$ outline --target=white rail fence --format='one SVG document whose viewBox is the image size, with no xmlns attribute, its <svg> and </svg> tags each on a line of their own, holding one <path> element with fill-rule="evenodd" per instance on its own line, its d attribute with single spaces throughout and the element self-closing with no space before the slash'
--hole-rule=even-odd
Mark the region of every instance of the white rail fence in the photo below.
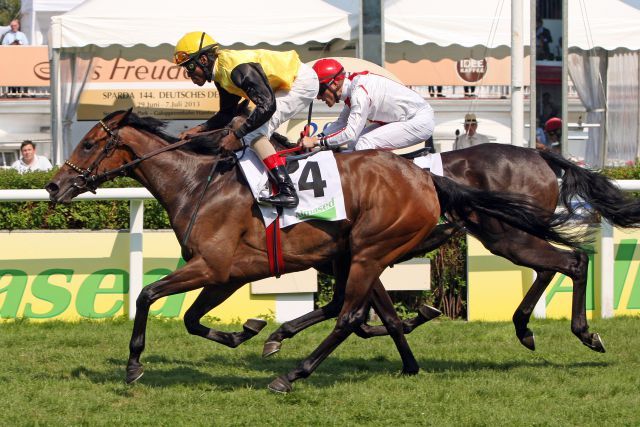
<svg viewBox="0 0 640 427">
<path fill-rule="evenodd" d="M 130 265 L 129 277 L 130 279 L 129 296 L 130 318 L 135 316 L 136 299 L 143 286 L 143 201 L 155 199 L 150 192 L 143 188 L 109 188 L 105 189 L 98 189 L 96 194 L 85 193 L 73 199 L 78 201 L 95 200 L 130 200 L 130 253 L 129 257 Z M 601 274 L 601 317 L 606 318 L 613 317 L 614 313 L 614 249 L 613 226 L 606 221 L 602 221 L 600 241 L 601 254 L 599 267 Z M 49 201 L 49 196 L 45 189 L 35 189 L 31 190 L 0 190 L 0 202 Z M 624 191 L 640 191 L 640 180 L 618 180 L 613 182 Z"/>
</svg>

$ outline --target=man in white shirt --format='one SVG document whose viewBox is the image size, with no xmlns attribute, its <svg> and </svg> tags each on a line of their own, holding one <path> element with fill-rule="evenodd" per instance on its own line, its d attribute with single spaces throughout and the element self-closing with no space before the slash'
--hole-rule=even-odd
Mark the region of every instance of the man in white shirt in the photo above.
<svg viewBox="0 0 640 427">
<path fill-rule="evenodd" d="M 28 40 L 25 34 L 19 30 L 20 28 L 20 23 L 17 19 L 10 22 L 10 31 L 5 33 L 2 39 L 2 45 L 28 45 Z"/>
<path fill-rule="evenodd" d="M 331 148 L 345 145 L 352 150 L 378 149 L 391 150 L 407 147 L 429 139 L 433 135 L 434 125 L 434 114 L 431 107 L 422 96 L 401 84 L 385 77 L 366 72 L 347 74 L 341 64 L 336 59 L 326 58 L 316 62 L 313 67 L 319 77 L 320 87 L 317 99 L 321 99 L 330 107 L 343 100 L 345 105 L 337 120 L 327 125 L 322 133 L 316 136 L 303 138 L 303 145 L 309 148 L 319 146 Z"/>
<path fill-rule="evenodd" d="M 455 150 L 490 142 L 487 136 L 477 133 L 478 122 L 475 114 L 470 113 L 465 115 L 464 125 L 465 133 L 456 137 L 453 148 Z"/>
<path fill-rule="evenodd" d="M 11 165 L 12 168 L 17 170 L 20 174 L 32 171 L 47 171 L 53 168 L 48 159 L 42 156 L 37 155 L 35 145 L 32 141 L 26 140 L 21 145 L 20 152 L 21 150 L 22 157 Z"/>
</svg>

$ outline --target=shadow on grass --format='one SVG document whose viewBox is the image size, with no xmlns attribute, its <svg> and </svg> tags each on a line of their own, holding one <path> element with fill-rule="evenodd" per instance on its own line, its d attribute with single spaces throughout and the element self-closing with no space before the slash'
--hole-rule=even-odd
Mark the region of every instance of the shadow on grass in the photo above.
<svg viewBox="0 0 640 427">
<path fill-rule="evenodd" d="M 258 355 L 246 355 L 233 358 L 211 355 L 198 360 L 174 358 L 153 354 L 143 359 L 145 366 L 145 375 L 138 381 L 146 387 L 159 388 L 176 385 L 213 385 L 218 389 L 230 391 L 249 388 L 264 388 L 276 377 L 289 371 L 297 366 L 301 360 L 297 358 L 277 356 L 265 359 Z M 326 359 L 312 376 L 314 388 L 332 387 L 335 383 L 344 381 L 355 382 L 365 381 L 371 377 L 387 374 L 399 374 L 402 366 L 399 360 L 390 360 L 382 356 L 371 358 L 347 358 L 343 357 Z M 465 361 L 428 358 L 423 358 L 418 360 L 424 373 L 462 373 L 489 370 L 503 372 L 521 368 L 544 368 L 561 369 L 603 367 L 611 366 L 609 362 L 586 361 L 565 363 L 557 363 L 546 360 L 521 360 L 501 361 L 471 360 Z M 71 377 L 87 380 L 99 384 L 124 384 L 126 360 L 109 358 L 105 360 L 112 368 L 104 370 L 95 370 L 82 366 L 71 370 Z M 232 370 L 228 375 L 215 375 L 212 371 L 223 372 Z M 242 370 L 251 371 L 252 375 L 242 375 Z"/>
</svg>

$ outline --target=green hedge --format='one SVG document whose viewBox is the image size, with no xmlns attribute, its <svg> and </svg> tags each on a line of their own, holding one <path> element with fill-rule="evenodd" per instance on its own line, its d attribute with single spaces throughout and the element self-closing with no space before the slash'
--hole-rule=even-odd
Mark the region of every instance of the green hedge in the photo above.
<svg viewBox="0 0 640 427">
<path fill-rule="evenodd" d="M 58 204 L 53 208 L 49 202 L 6 202 L 0 203 L 0 229 L 8 230 L 25 229 L 129 229 L 129 201 L 80 201 L 65 205 Z M 21 175 L 14 170 L 0 170 L 0 189 L 42 189 L 57 171 L 43 172 L 34 172 Z M 144 227 L 148 229 L 166 229 L 170 227 L 167 215 L 163 208 L 154 200 L 144 201 Z M 105 184 L 101 187 L 108 188 L 141 187 L 137 182 L 129 178 L 118 178 Z"/>
</svg>

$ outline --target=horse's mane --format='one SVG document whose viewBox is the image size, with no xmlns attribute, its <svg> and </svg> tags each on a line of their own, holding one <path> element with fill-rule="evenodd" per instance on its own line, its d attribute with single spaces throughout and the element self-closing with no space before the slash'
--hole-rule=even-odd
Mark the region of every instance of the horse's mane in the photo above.
<svg viewBox="0 0 640 427">
<path fill-rule="evenodd" d="M 178 137 L 168 134 L 165 129 L 167 125 L 167 121 L 148 116 L 142 117 L 132 111 L 128 116 L 126 120 L 121 126 L 129 126 L 139 130 L 145 131 L 157 136 L 169 144 L 181 141 Z M 216 154 L 219 152 L 218 147 L 218 138 L 211 136 L 195 137 L 188 143 L 177 149 L 208 155 Z M 116 111 L 106 116 L 103 120 L 107 121 L 114 116 L 125 111 Z"/>
</svg>

